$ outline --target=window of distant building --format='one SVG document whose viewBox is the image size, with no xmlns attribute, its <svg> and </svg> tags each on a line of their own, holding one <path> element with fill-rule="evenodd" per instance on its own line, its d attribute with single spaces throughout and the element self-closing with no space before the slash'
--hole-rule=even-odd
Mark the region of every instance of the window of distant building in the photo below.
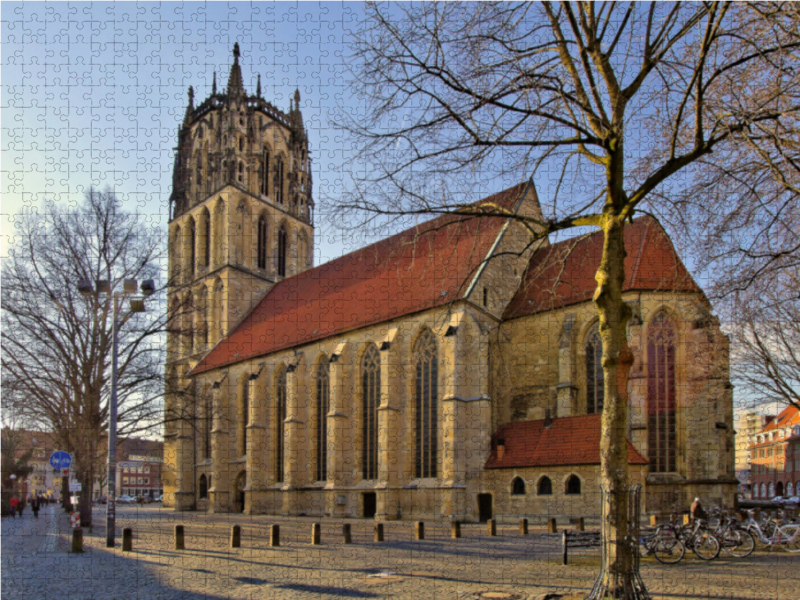
<svg viewBox="0 0 800 600">
<path fill-rule="evenodd" d="M 596 325 L 587 337 L 585 348 L 586 356 L 587 407 L 587 414 L 601 413 L 603 409 L 604 391 L 604 374 L 602 366 L 602 341 L 599 333 L 599 329 Z"/>
<path fill-rule="evenodd" d="M 651 472 L 674 472 L 676 468 L 676 397 L 675 364 L 676 328 L 671 319 L 665 313 L 658 313 L 649 326 L 647 347 L 648 365 L 648 390 L 647 394 L 648 426 L 648 449 Z"/>
</svg>

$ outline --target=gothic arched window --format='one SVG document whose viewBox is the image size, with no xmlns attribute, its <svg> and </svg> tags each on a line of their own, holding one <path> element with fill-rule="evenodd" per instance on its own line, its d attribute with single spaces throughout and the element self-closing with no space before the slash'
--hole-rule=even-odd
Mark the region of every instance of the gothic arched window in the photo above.
<svg viewBox="0 0 800 600">
<path fill-rule="evenodd" d="M 287 234 L 285 228 L 281 226 L 278 233 L 278 238 L 277 242 L 278 246 L 278 256 L 277 258 L 278 262 L 277 267 L 278 275 L 282 277 L 286 277 L 287 247 Z"/>
<path fill-rule="evenodd" d="M 208 316 L 208 291 L 207 286 L 203 285 L 198 295 L 196 305 L 196 316 L 195 314 L 196 324 L 195 328 L 197 332 L 195 342 L 198 346 L 195 351 L 200 351 L 208 346 L 209 339 Z"/>
<path fill-rule="evenodd" d="M 207 498 L 208 494 L 208 485 L 206 475 L 202 474 L 199 479 L 198 486 L 198 499 L 203 499 Z"/>
<path fill-rule="evenodd" d="M 244 163 L 240 162 L 238 164 L 238 182 L 243 182 Z"/>
<path fill-rule="evenodd" d="M 568 495 L 581 495 L 581 482 L 578 476 L 572 474 L 568 479 L 566 483 L 566 487 L 565 492 Z"/>
<path fill-rule="evenodd" d="M 196 165 L 196 183 L 198 194 L 202 191 L 201 187 L 203 182 L 203 165 L 202 154 L 198 152 L 197 156 Z"/>
<path fill-rule="evenodd" d="M 258 222 L 257 241 L 257 266 L 261 269 L 265 269 L 267 264 L 267 221 L 266 216 L 262 214 L 259 218 Z"/>
<path fill-rule="evenodd" d="M 268 195 L 269 176 L 270 160 L 270 156 L 269 151 L 265 149 L 263 153 L 261 169 L 261 195 Z"/>
<path fill-rule="evenodd" d="M 275 174 L 275 200 L 282 205 L 284 201 L 283 191 L 284 185 L 284 164 L 282 156 L 276 157 Z"/>
<path fill-rule="evenodd" d="M 316 472 L 316 481 L 323 481 L 327 479 L 327 415 L 330 407 L 329 364 L 327 358 L 323 354 L 319 364 L 316 375 L 316 463 L 317 467 Z"/>
<path fill-rule="evenodd" d="M 649 327 L 647 348 L 648 372 L 648 391 L 647 400 L 648 422 L 648 452 L 651 472 L 674 472 L 676 468 L 676 396 L 675 363 L 676 330 L 672 321 L 663 313 L 658 313 Z"/>
<path fill-rule="evenodd" d="M 188 271 L 192 277 L 195 275 L 196 261 L 196 231 L 194 218 L 189 220 L 188 228 L 189 238 L 188 242 L 190 247 Z"/>
<path fill-rule="evenodd" d="M 381 372 L 381 360 L 380 353 L 375 345 L 372 343 L 364 355 L 362 363 L 362 478 L 367 479 L 376 479 L 378 468 L 378 408 L 380 404 Z"/>
<path fill-rule="evenodd" d="M 284 421 L 286 417 L 287 383 L 287 373 L 286 369 L 282 367 L 277 378 L 276 387 L 275 443 L 274 445 L 275 465 L 275 480 L 280 483 L 284 481 Z"/>
<path fill-rule="evenodd" d="M 203 244 L 203 266 L 207 268 L 210 266 L 211 245 L 211 221 L 210 214 L 207 208 L 204 208 L 201 214 L 202 240 Z"/>
<path fill-rule="evenodd" d="M 552 495 L 552 482 L 550 478 L 544 475 L 539 481 L 537 488 L 537 495 Z"/>
<path fill-rule="evenodd" d="M 525 488 L 525 484 L 523 479 L 519 477 L 515 477 L 512 483 L 512 495 L 518 496 L 521 495 L 525 495 L 526 491 Z"/>
<path fill-rule="evenodd" d="M 244 140 L 243 138 L 239 138 L 239 151 L 242 152 L 244 151 Z"/>
<path fill-rule="evenodd" d="M 603 409 L 604 391 L 604 374 L 602 366 L 602 341 L 597 327 L 595 327 L 587 337 L 585 348 L 586 358 L 586 379 L 587 401 L 587 414 L 601 413 Z"/>
<path fill-rule="evenodd" d="M 174 280 L 177 284 L 183 265 L 182 263 L 183 259 L 183 241 L 181 227 L 176 227 L 173 238 L 172 261 L 172 271 L 171 275 Z"/>
<path fill-rule="evenodd" d="M 430 330 L 425 330 L 418 339 L 414 348 L 414 354 L 416 362 L 415 417 L 415 450 L 415 476 L 419 478 L 434 477 L 438 476 L 438 463 L 437 459 L 438 443 L 438 364 L 437 347 L 434 335 Z"/>
</svg>

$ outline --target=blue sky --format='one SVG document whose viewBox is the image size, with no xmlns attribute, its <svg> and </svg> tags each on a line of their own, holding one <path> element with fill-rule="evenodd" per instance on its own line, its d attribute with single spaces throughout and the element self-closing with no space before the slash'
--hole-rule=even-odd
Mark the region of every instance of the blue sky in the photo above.
<svg viewBox="0 0 800 600">
<path fill-rule="evenodd" d="M 173 157 L 178 128 L 186 108 L 188 85 L 194 86 L 196 104 L 209 96 L 214 70 L 221 90 L 226 86 L 234 42 L 240 43 L 242 70 L 248 92 L 255 93 L 257 74 L 261 75 L 263 96 L 285 110 L 296 87 L 302 94 L 301 106 L 312 150 L 315 196 L 335 192 L 336 176 L 346 157 L 329 125 L 329 114 L 337 104 L 347 106 L 350 99 L 344 71 L 347 32 L 359 23 L 361 3 L 36 3 L 4 2 L 0 5 L 2 28 L 1 94 L 2 160 L 0 187 L 3 193 L 0 250 L 6 256 L 16 212 L 39 206 L 44 198 L 77 203 L 89 185 L 114 188 L 129 210 L 143 213 L 154 226 L 167 224 Z M 325 222 L 325 215 L 317 212 L 317 265 L 352 249 Z"/>
</svg>

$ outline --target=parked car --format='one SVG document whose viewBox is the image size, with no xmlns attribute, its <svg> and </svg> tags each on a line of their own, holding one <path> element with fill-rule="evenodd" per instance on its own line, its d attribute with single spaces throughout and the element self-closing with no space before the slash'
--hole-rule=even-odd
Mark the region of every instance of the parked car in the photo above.
<svg viewBox="0 0 800 600">
<path fill-rule="evenodd" d="M 784 500 L 784 496 L 776 496 L 770 499 L 770 503 L 779 504 L 777 505 L 783 504 Z"/>
<path fill-rule="evenodd" d="M 97 499 L 98 504 L 107 504 L 107 496 L 102 496 Z"/>
<path fill-rule="evenodd" d="M 784 499 L 783 503 L 785 507 L 789 505 L 794 506 L 800 504 L 800 496 L 792 496 Z"/>
<path fill-rule="evenodd" d="M 117 497 L 116 502 L 118 503 L 127 504 L 132 503 L 136 500 L 132 497 L 127 495 L 122 495 L 124 496 Z"/>
<path fill-rule="evenodd" d="M 154 497 L 153 502 L 163 502 L 163 495 L 158 495 Z"/>
</svg>

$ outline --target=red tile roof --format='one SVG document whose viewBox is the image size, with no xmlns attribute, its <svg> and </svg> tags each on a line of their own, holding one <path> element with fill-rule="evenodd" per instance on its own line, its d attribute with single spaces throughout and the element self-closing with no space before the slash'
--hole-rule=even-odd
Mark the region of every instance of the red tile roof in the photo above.
<svg viewBox="0 0 800 600">
<path fill-rule="evenodd" d="M 463 295 L 470 278 L 489 252 L 508 219 L 500 217 L 472 217 L 445 215 L 277 283 L 231 333 L 211 350 L 190 373 L 196 374 L 216 368 L 446 304 Z M 492 202 L 511 210 L 516 208 L 528 185 L 521 184 L 482 200 L 478 204 Z"/>
<path fill-rule="evenodd" d="M 600 262 L 603 243 L 603 232 L 597 232 L 585 236 L 560 242 L 539 250 L 532 256 L 524 278 L 517 293 L 508 306 L 503 318 L 509 319 L 554 309 L 591 300 L 597 285 L 594 277 Z M 677 255 L 667 234 L 654 218 L 646 216 L 635 219 L 632 224 L 626 226 L 624 234 L 626 251 L 624 291 L 645 290 L 660 290 L 697 292 L 701 291 Z"/>
<path fill-rule="evenodd" d="M 545 420 L 515 422 L 502 425 L 492 437 L 492 452 L 484 468 L 497 468 L 584 465 L 600 464 L 601 414 L 593 414 L 552 419 L 550 427 L 545 428 Z M 649 463 L 635 448 L 628 439 L 628 464 L 643 465 Z M 504 440 L 505 449 L 503 459 L 497 460 L 497 440 Z"/>
<path fill-rule="evenodd" d="M 784 427 L 791 423 L 800 423 L 800 410 L 794 406 L 788 406 L 765 426 L 762 430 L 762 432 L 767 432 L 776 429 Z"/>
</svg>

